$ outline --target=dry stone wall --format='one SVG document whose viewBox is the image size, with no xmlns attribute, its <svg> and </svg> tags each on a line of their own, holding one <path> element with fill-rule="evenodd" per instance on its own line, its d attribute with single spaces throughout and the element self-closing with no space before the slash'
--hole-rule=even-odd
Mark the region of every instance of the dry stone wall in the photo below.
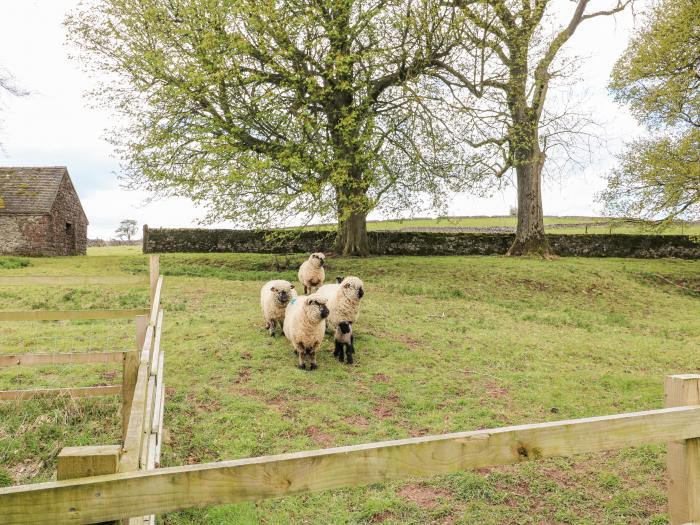
<svg viewBox="0 0 700 525">
<path fill-rule="evenodd" d="M 295 232 L 212 229 L 180 229 L 164 228 L 150 229 L 145 225 L 143 239 L 143 253 L 198 252 L 306 253 L 318 251 L 332 252 L 336 232 L 301 231 Z M 547 235 L 554 253 L 561 256 L 598 257 L 667 258 L 700 259 L 700 238 L 680 235 Z M 506 253 L 514 238 L 513 234 L 442 233 L 425 232 L 374 231 L 368 233 L 371 253 L 377 255 L 416 255 L 425 256 L 448 255 L 501 255 Z"/>
</svg>

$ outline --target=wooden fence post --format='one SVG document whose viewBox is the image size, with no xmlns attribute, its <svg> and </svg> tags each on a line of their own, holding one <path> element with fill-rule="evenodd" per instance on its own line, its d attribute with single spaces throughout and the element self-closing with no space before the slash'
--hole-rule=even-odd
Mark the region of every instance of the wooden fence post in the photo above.
<svg viewBox="0 0 700 525">
<path fill-rule="evenodd" d="M 136 353 L 127 353 L 124 359 L 122 381 L 122 419 L 123 437 L 125 439 L 130 415 L 135 386 L 137 378 L 141 352 L 145 341 L 149 318 L 148 316 L 142 315 L 135 318 L 136 333 L 135 338 Z"/>
<path fill-rule="evenodd" d="M 121 445 L 105 445 L 97 446 L 63 447 L 57 458 L 57 481 L 63 480 L 97 476 L 117 473 L 121 451 Z M 100 522 L 101 525 L 120 525 L 122 520 Z"/>
<path fill-rule="evenodd" d="M 150 295 L 151 301 L 153 301 L 159 276 L 160 275 L 159 256 L 157 255 L 150 255 L 149 260 L 149 266 L 150 288 Z"/>
<path fill-rule="evenodd" d="M 689 523 L 700 523 L 700 438 L 694 438 L 681 441 L 673 441 L 668 444 L 667 459 L 669 520 L 670 525 L 679 525 Z M 696 405 L 700 404 L 700 375 L 693 374 L 667 376 L 665 383 L 665 407 L 672 407 Z"/>
</svg>

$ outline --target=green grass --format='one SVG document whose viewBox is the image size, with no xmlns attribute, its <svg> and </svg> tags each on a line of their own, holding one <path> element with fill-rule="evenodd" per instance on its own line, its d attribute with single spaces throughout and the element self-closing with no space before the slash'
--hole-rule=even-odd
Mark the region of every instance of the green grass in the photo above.
<svg viewBox="0 0 700 525">
<path fill-rule="evenodd" d="M 658 233 L 666 235 L 684 234 L 689 235 L 700 235 L 700 222 L 682 225 L 675 225 L 658 232 L 642 225 L 622 224 L 609 224 L 612 219 L 603 217 L 571 216 L 545 216 L 544 223 L 548 233 L 557 234 L 653 234 Z M 369 221 L 367 225 L 369 231 L 379 231 L 421 228 L 495 228 L 509 227 L 514 230 L 516 225 L 516 218 L 512 216 L 476 216 L 472 217 L 444 217 L 433 219 L 424 218 L 399 220 Z M 334 229 L 335 225 L 310 226 L 311 229 L 326 230 Z M 566 228 L 567 224 L 574 225 Z"/>
<path fill-rule="evenodd" d="M 662 378 L 671 373 L 697 372 L 700 339 L 700 265 L 699 261 L 560 258 L 552 261 L 498 257 L 387 257 L 329 260 L 328 276 L 354 274 L 364 278 L 367 293 L 356 329 L 356 365 L 349 367 L 332 360 L 332 340 L 325 341 L 316 373 L 298 371 L 288 342 L 265 335 L 258 302 L 261 282 L 273 278 L 295 279 L 295 266 L 306 257 L 296 254 L 284 268 L 269 254 L 168 254 L 161 256 L 161 270 L 166 276 L 164 294 L 167 404 L 165 422 L 170 437 L 162 452 L 165 466 L 271 454 L 513 424 L 573 418 L 662 407 Z M 574 458 L 550 460 L 410 481 L 169 514 L 162 519 L 167 524 L 343 524 L 649 523 L 665 524 L 665 448 L 658 446 Z M 56 455 L 62 446 L 118 442 L 118 403 L 115 399 L 58 400 L 0 404 L 0 483 L 41 481 L 53 477 Z M 124 322 L 12 323 L 0 326 L 0 353 L 99 348 L 114 349 L 134 344 Z M 146 291 L 132 285 L 90 287 L 31 287 L 3 289 L 3 309 L 106 307 L 134 307 L 146 303 Z M 100 248 L 81 258 L 36 258 L 26 267 L 0 270 L 0 275 L 146 275 L 147 259 L 131 248 Z M 117 369 L 101 365 L 0 370 L 0 388 L 107 384 L 119 380 Z"/>
</svg>

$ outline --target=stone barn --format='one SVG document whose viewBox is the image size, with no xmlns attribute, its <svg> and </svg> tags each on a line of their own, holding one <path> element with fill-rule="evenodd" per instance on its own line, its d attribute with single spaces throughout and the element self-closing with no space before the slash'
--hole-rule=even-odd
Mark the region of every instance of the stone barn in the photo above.
<svg viewBox="0 0 700 525">
<path fill-rule="evenodd" d="M 86 255 L 88 221 L 66 167 L 0 167 L 0 254 L 37 256 Z"/>
</svg>

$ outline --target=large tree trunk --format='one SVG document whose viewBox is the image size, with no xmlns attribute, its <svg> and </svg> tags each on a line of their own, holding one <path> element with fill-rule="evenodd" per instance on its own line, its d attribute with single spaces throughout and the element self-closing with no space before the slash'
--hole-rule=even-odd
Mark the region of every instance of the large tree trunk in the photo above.
<svg viewBox="0 0 700 525">
<path fill-rule="evenodd" d="M 518 202 L 518 219 L 515 239 L 507 254 L 512 256 L 531 255 L 549 256 L 550 252 L 548 242 L 545 236 L 544 229 L 542 198 L 541 190 L 542 172 L 545 157 L 534 142 L 535 146 L 528 160 L 516 165 Z"/>
<path fill-rule="evenodd" d="M 369 246 L 367 234 L 366 219 L 366 213 L 362 212 L 352 212 L 346 219 L 339 222 L 338 233 L 336 240 L 336 252 L 346 256 L 350 255 L 363 256 L 369 256 Z"/>
</svg>

